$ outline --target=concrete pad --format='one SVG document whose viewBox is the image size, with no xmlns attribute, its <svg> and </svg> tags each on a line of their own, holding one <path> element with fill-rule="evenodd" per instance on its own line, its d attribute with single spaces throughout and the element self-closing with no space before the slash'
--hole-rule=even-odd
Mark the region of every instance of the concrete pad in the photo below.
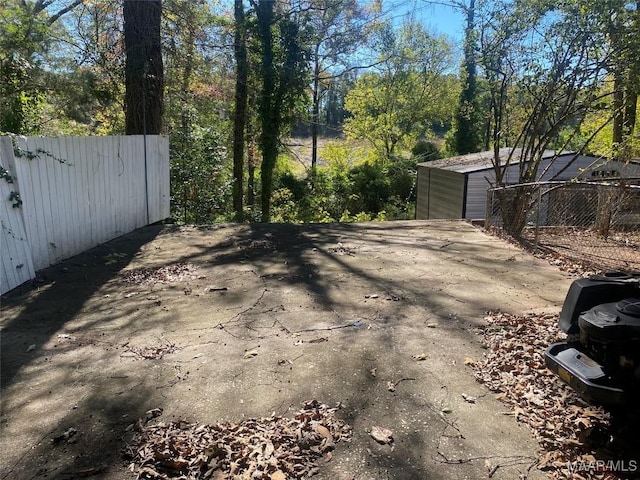
<svg viewBox="0 0 640 480">
<path fill-rule="evenodd" d="M 208 424 L 276 414 L 292 416 L 305 400 L 316 399 L 329 405 L 343 404 L 340 416 L 355 429 L 351 444 L 339 444 L 331 461 L 320 469 L 319 479 L 379 480 L 384 479 L 482 479 L 545 478 L 535 467 L 537 446 L 526 427 L 518 425 L 503 405 L 475 381 L 465 359 L 479 360 L 484 353 L 473 330 L 482 323 L 486 311 L 498 309 L 516 314 L 558 310 L 571 281 L 562 271 L 462 221 L 414 221 L 358 224 L 298 225 L 226 225 L 207 227 L 146 227 L 43 271 L 43 281 L 35 287 L 21 287 L 2 298 L 2 373 L 1 460 L 2 479 L 73 478 L 87 474 L 110 480 L 134 479 L 119 453 L 131 435 L 126 427 L 150 408 L 164 408 L 161 420 L 185 419 Z M 164 283 L 128 283 L 138 268 L 156 268 L 178 263 L 189 266 L 180 276 L 167 276 Z M 374 424 L 394 431 L 395 446 L 379 445 L 367 433 Z M 71 442 L 51 443 L 51 439 L 71 427 L 77 430 Z M 462 394 L 478 398 L 475 403 L 467 403 Z"/>
</svg>

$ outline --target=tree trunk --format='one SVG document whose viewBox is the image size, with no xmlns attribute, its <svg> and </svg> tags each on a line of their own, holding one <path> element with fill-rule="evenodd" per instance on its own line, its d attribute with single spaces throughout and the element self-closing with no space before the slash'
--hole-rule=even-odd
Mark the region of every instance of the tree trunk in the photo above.
<svg viewBox="0 0 640 480">
<path fill-rule="evenodd" d="M 458 154 L 465 154 L 475 152 L 480 145 L 480 132 L 481 124 L 479 120 L 478 112 L 476 72 L 475 47 L 475 0 L 469 0 L 469 6 L 465 8 L 467 16 L 465 32 L 464 55 L 464 68 L 465 84 L 461 94 L 459 105 L 456 114 L 455 147 Z"/>
<path fill-rule="evenodd" d="M 242 220 L 243 214 L 244 152 L 247 99 L 247 82 L 248 72 L 246 38 L 246 27 L 243 0 L 234 0 L 234 11 L 236 27 L 234 42 L 234 49 L 236 65 L 235 104 L 234 117 L 233 150 L 233 204 L 236 220 Z"/>
<path fill-rule="evenodd" d="M 255 173 L 257 160 L 256 155 L 256 144 L 254 134 L 254 127 L 250 119 L 246 123 L 246 133 L 247 155 L 247 205 L 253 207 L 255 203 Z M 251 112 L 255 110 L 254 98 L 252 96 L 248 108 Z"/>
<path fill-rule="evenodd" d="M 614 147 L 619 147 L 623 140 L 624 112 L 624 94 L 622 76 L 619 71 L 615 71 L 614 76 L 613 112 L 613 126 L 612 143 Z M 619 66 L 615 68 L 618 70 Z"/>
<path fill-rule="evenodd" d="M 636 57 L 640 43 L 640 0 L 637 0 L 630 33 L 629 46 L 630 55 L 629 70 L 627 82 L 627 88 L 625 93 L 624 106 L 625 114 L 624 112 L 623 131 L 624 135 L 632 135 L 635 129 L 637 117 L 638 94 L 640 90 L 640 66 L 637 61 Z"/>
<path fill-rule="evenodd" d="M 279 107 L 277 87 L 276 69 L 274 63 L 273 39 L 271 30 L 274 20 L 274 9 L 275 3 L 271 0 L 261 0 L 257 5 L 256 11 L 258 22 L 258 27 L 262 45 L 261 59 L 262 63 L 262 87 L 260 107 L 261 127 L 260 143 L 262 152 L 261 179 L 261 222 L 271 222 L 271 201 L 273 173 L 277 158 L 280 129 Z"/>
<path fill-rule="evenodd" d="M 631 89 L 636 88 L 635 85 L 630 85 L 628 90 L 625 96 L 625 113 L 623 127 L 623 133 L 628 136 L 633 134 L 635 128 L 636 122 L 637 109 L 638 97 L 638 93 Z"/>
<path fill-rule="evenodd" d="M 505 189 L 496 191 L 503 222 L 503 229 L 514 238 L 518 239 L 522 237 L 522 233 L 527 223 L 527 217 L 531 206 L 531 202 L 534 191 L 534 187 L 522 187 L 515 189 Z"/>
<path fill-rule="evenodd" d="M 181 101 L 181 128 L 183 137 L 185 140 L 190 137 L 192 128 L 191 129 L 192 122 L 189 113 L 189 105 L 191 101 L 190 96 L 191 80 L 193 73 L 193 60 L 195 53 L 195 36 L 191 30 L 189 30 L 186 36 L 186 53 L 185 57 L 187 60 L 184 68 L 180 95 Z M 185 15 L 189 15 L 189 19 L 193 18 L 192 12 L 190 11 Z"/>
<path fill-rule="evenodd" d="M 248 166 L 247 170 L 247 206 L 253 207 L 255 203 L 255 169 L 256 171 L 255 162 L 254 148 L 253 142 L 250 142 L 248 150 L 247 161 Z"/>
<path fill-rule="evenodd" d="M 126 54 L 125 79 L 125 103 L 126 107 L 125 130 L 127 135 L 142 134 L 160 134 L 162 129 L 164 76 L 160 35 L 161 17 L 161 0 L 124 0 L 123 12 L 124 18 L 124 35 Z"/>
<path fill-rule="evenodd" d="M 317 164 L 318 137 L 319 115 L 319 105 L 320 99 L 319 84 L 320 67 L 318 55 L 319 55 L 319 49 L 316 45 L 315 54 L 314 72 L 312 98 L 313 102 L 312 109 L 312 123 L 311 127 L 312 139 L 312 157 L 311 166 L 312 176 L 315 175 Z"/>
</svg>

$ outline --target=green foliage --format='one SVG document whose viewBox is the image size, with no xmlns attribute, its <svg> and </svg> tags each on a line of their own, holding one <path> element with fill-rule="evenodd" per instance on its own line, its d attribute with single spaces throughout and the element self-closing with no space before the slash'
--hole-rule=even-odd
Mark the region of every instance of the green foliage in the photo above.
<svg viewBox="0 0 640 480">
<path fill-rule="evenodd" d="M 389 198 L 391 193 L 390 182 L 389 178 L 386 174 L 385 170 L 376 164 L 365 163 L 350 170 L 349 176 L 353 185 L 352 210 L 358 212 L 366 212 L 377 213 L 381 211 L 384 205 Z"/>
<path fill-rule="evenodd" d="M 304 94 L 308 78 L 307 52 L 301 42 L 299 26 L 294 15 L 282 16 L 276 15 L 275 2 L 268 0 L 251 0 L 255 11 L 255 37 L 258 41 L 255 46 L 259 53 L 258 58 L 261 75 L 260 92 L 257 111 L 260 125 L 259 145 L 262 156 L 260 168 L 261 182 L 261 221 L 267 222 L 271 221 L 271 199 L 274 182 L 273 176 L 277 158 L 280 138 L 288 128 L 294 108 Z"/>
<path fill-rule="evenodd" d="M 435 160 L 441 158 L 440 151 L 438 147 L 434 142 L 424 139 L 419 139 L 410 151 L 415 160 L 419 162 L 430 161 Z"/>
<path fill-rule="evenodd" d="M 295 202 L 293 193 L 286 188 L 280 188 L 274 190 L 271 201 L 273 210 L 272 221 L 280 223 L 293 223 L 297 221 L 299 217 L 299 213 L 298 204 Z"/>
<path fill-rule="evenodd" d="M 172 216 L 178 221 L 185 223 L 211 223 L 223 220 L 231 214 L 230 198 L 231 194 L 231 174 L 223 137 L 218 130 L 211 128 L 194 127 L 188 135 L 176 135 L 170 139 L 171 157 L 171 208 Z"/>
<path fill-rule="evenodd" d="M 44 97 L 29 85 L 30 77 L 27 65 L 16 56 L 8 57 L 0 53 L 0 131 L 18 134 L 31 134 L 36 132 L 36 121 L 38 117 L 39 107 Z"/>
<path fill-rule="evenodd" d="M 345 121 L 345 132 L 349 139 L 365 139 L 376 149 L 381 159 L 388 161 L 399 151 L 408 149 L 433 125 L 452 121 L 453 107 L 456 103 L 457 89 L 444 73 L 451 65 L 451 47 L 445 38 L 430 36 L 423 27 L 409 20 L 397 32 L 389 25 L 379 31 L 377 46 L 380 52 L 380 64 L 377 70 L 361 75 L 345 99 L 345 106 L 352 116 Z"/>
<path fill-rule="evenodd" d="M 379 161 L 360 161 L 355 164 L 348 162 L 349 148 L 334 143 L 323 149 L 325 153 L 329 152 L 331 159 L 327 165 L 319 166 L 313 174 L 311 170 L 296 175 L 291 169 L 281 167 L 276 173 L 272 207 L 274 220 L 296 222 L 378 221 L 415 218 L 415 200 L 416 162 L 412 160 L 398 160 L 392 163 L 383 163 Z M 338 155 L 339 150 L 345 152 L 342 159 Z"/>
<path fill-rule="evenodd" d="M 453 139 L 455 143 L 454 150 L 459 154 L 465 154 L 478 151 L 481 144 L 483 125 L 480 108 L 479 95 L 477 87 L 477 68 L 476 61 L 477 39 L 478 35 L 475 29 L 475 0 L 469 0 L 469 6 L 465 8 L 466 20 L 463 70 L 461 74 L 463 85 L 455 117 L 455 123 Z"/>
<path fill-rule="evenodd" d="M 65 31 L 54 24 L 52 17 L 42 6 L 53 2 L 41 2 L 9 0 L 2 3 L 0 19 L 0 130 L 17 134 L 36 134 L 43 120 L 41 108 L 45 101 L 45 93 L 50 87 L 47 82 L 43 65 L 50 60 L 59 46 L 52 41 L 52 37 L 64 38 Z"/>
<path fill-rule="evenodd" d="M 387 174 L 389 181 L 391 195 L 395 197 L 399 200 L 410 201 L 415 201 L 416 195 L 417 168 L 414 160 L 401 160 L 393 163 L 388 167 Z"/>
</svg>

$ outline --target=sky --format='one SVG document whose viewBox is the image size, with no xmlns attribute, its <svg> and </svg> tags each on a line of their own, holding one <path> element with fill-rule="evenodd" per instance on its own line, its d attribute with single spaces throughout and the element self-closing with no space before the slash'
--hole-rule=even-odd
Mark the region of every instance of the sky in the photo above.
<svg viewBox="0 0 640 480">
<path fill-rule="evenodd" d="M 458 10 L 454 9 L 435 3 L 431 3 L 427 0 L 389 0 L 384 3 L 386 8 L 392 8 L 394 18 L 399 22 L 403 21 L 401 17 L 412 14 L 425 26 L 429 32 L 439 34 L 446 34 L 456 43 L 461 45 L 464 34 L 464 14 Z"/>
</svg>

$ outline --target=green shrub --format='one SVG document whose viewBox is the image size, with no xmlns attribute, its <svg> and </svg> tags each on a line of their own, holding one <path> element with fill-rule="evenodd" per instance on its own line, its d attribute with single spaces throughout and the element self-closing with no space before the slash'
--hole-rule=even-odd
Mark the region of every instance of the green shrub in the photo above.
<svg viewBox="0 0 640 480">
<path fill-rule="evenodd" d="M 412 155 L 417 162 L 422 162 L 435 160 L 441 158 L 439 149 L 437 145 L 433 142 L 429 141 L 425 139 L 419 139 L 416 143 L 412 149 L 411 152 Z"/>
<path fill-rule="evenodd" d="M 222 136 L 219 132 L 213 129 L 196 127 L 186 135 L 181 133 L 170 137 L 170 157 L 171 215 L 179 222 L 199 224 L 223 220 L 230 214 L 231 198 L 231 174 L 226 158 L 227 154 Z"/>
<path fill-rule="evenodd" d="M 349 177 L 353 183 L 353 192 L 355 201 L 351 209 L 353 211 L 361 211 L 376 214 L 381 211 L 385 203 L 389 198 L 391 190 L 389 178 L 380 163 L 365 163 L 350 170 Z"/>
</svg>

